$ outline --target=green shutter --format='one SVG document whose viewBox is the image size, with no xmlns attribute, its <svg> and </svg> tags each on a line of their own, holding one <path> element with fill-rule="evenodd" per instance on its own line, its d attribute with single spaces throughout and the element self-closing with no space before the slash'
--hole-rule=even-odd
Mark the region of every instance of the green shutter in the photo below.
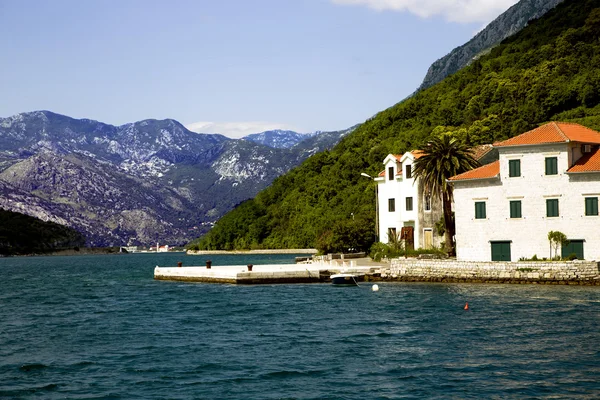
<svg viewBox="0 0 600 400">
<path fill-rule="evenodd" d="M 502 241 L 500 242 L 491 242 L 491 261 L 511 261 L 510 242 L 508 241 Z"/>
<path fill-rule="evenodd" d="M 486 203 L 484 202 L 475 202 L 475 218 L 478 219 L 485 219 L 486 217 Z"/>
<path fill-rule="evenodd" d="M 588 216 L 597 216 L 598 214 L 598 198 L 596 197 L 587 197 L 589 198 L 585 198 L 585 215 Z"/>
<path fill-rule="evenodd" d="M 518 177 L 521 175 L 520 170 L 520 160 L 509 160 L 509 177 Z"/>
<path fill-rule="evenodd" d="M 521 201 L 510 201 L 510 218 L 520 218 L 522 217 L 521 210 Z"/>
<path fill-rule="evenodd" d="M 567 258 L 572 254 L 576 254 L 577 259 L 582 260 L 584 259 L 584 249 L 583 245 L 584 241 L 582 240 L 571 240 L 562 246 L 561 253 L 562 258 Z"/>
<path fill-rule="evenodd" d="M 558 217 L 559 215 L 559 204 L 558 199 L 547 199 L 546 202 L 547 213 L 547 217 Z"/>
<path fill-rule="evenodd" d="M 554 175 L 558 174 L 557 159 L 557 157 L 547 157 L 545 160 L 545 174 L 548 175 Z"/>
<path fill-rule="evenodd" d="M 502 251 L 501 247 L 499 243 L 491 243 L 491 260 L 494 261 L 501 261 L 502 255 Z"/>
</svg>

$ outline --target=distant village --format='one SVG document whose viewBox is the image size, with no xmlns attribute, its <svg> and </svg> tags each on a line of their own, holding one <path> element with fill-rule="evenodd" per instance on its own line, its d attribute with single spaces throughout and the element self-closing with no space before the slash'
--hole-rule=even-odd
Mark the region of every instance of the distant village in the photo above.
<svg viewBox="0 0 600 400">
<path fill-rule="evenodd" d="M 157 253 L 176 252 L 180 252 L 184 250 L 179 247 L 175 247 L 167 245 L 161 245 L 158 243 L 154 246 L 147 247 L 141 246 L 122 246 L 121 249 L 122 252 L 133 253 Z"/>
</svg>

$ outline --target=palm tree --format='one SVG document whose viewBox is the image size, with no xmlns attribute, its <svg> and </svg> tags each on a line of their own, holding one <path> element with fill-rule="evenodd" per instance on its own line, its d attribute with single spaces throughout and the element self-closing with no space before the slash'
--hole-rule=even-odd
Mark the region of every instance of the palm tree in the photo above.
<svg viewBox="0 0 600 400">
<path fill-rule="evenodd" d="M 424 147 L 414 164 L 413 175 L 418 178 L 426 193 L 430 193 L 442 199 L 443 212 L 445 228 L 445 249 L 449 256 L 454 256 L 453 238 L 455 231 L 452 215 L 453 187 L 446 181 L 451 177 L 480 166 L 479 162 L 473 157 L 468 146 L 449 134 L 445 134 L 432 138 Z"/>
</svg>

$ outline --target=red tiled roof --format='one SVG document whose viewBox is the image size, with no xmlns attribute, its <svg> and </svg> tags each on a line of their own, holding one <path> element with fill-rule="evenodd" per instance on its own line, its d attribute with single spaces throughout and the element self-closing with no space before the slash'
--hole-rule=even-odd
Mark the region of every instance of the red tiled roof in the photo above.
<svg viewBox="0 0 600 400">
<path fill-rule="evenodd" d="M 387 171 L 384 170 L 382 171 L 377 175 L 380 177 L 384 177 L 386 176 L 385 172 Z M 398 169 L 398 173 L 397 171 L 396 176 L 401 175 L 402 175 L 402 169 Z"/>
<path fill-rule="evenodd" d="M 396 160 L 399 163 L 403 155 L 395 154 L 391 154 Z M 385 177 L 386 175 L 386 170 L 382 170 L 378 175 L 380 177 Z M 398 167 L 398 171 L 396 175 L 402 175 L 402 169 Z M 389 155 L 388 156 L 389 158 Z"/>
<path fill-rule="evenodd" d="M 489 144 L 485 144 L 483 145 L 476 146 L 472 148 L 471 149 L 471 154 L 476 160 L 480 160 L 488 153 L 493 149 L 493 145 Z"/>
<path fill-rule="evenodd" d="M 584 154 L 572 167 L 567 170 L 567 173 L 577 173 L 596 172 L 600 172 L 600 149 L 597 149 L 593 152 L 588 154 Z"/>
<path fill-rule="evenodd" d="M 600 144 L 600 133 L 591 129 L 575 123 L 551 122 L 512 138 L 494 144 L 495 147 L 510 146 L 532 145 L 550 143 L 563 143 L 571 141 L 587 143 L 593 143 Z"/>
<path fill-rule="evenodd" d="M 425 155 L 425 152 L 421 150 L 412 150 L 411 153 L 415 159 L 418 159 L 424 155 Z"/>
<path fill-rule="evenodd" d="M 448 180 L 453 181 L 470 180 L 491 178 L 495 177 L 499 175 L 500 164 L 499 160 L 472 170 L 466 172 L 452 177 Z"/>
</svg>

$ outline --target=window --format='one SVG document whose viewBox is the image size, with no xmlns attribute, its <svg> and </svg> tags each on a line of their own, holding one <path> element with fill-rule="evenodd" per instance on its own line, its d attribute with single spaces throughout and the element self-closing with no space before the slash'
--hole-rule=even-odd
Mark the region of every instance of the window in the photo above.
<svg viewBox="0 0 600 400">
<path fill-rule="evenodd" d="M 486 217 L 486 203 L 484 202 L 475 202 L 475 218 L 478 219 L 485 219 Z"/>
<path fill-rule="evenodd" d="M 412 177 L 412 165 L 408 164 L 410 165 L 406 165 L 406 179 L 411 179 Z"/>
<path fill-rule="evenodd" d="M 411 197 L 406 197 L 406 211 L 412 211 L 413 209 L 413 198 Z"/>
<path fill-rule="evenodd" d="M 547 199 L 546 202 L 547 213 L 547 217 L 558 217 L 559 215 L 559 204 L 558 199 Z"/>
<path fill-rule="evenodd" d="M 521 203 L 520 199 L 515 201 L 510 201 L 510 218 L 520 218 L 522 217 L 521 208 Z"/>
<path fill-rule="evenodd" d="M 388 199 L 388 211 L 391 212 L 395 212 L 395 198 L 390 198 L 392 199 Z"/>
<path fill-rule="evenodd" d="M 585 215 L 588 216 L 597 216 L 598 214 L 598 197 L 586 197 L 585 200 Z"/>
<path fill-rule="evenodd" d="M 388 170 L 388 178 L 390 181 L 394 179 L 394 167 L 389 167 Z"/>
<path fill-rule="evenodd" d="M 557 157 L 549 157 L 545 158 L 545 174 L 548 175 L 557 175 L 558 173 L 557 161 Z"/>
<path fill-rule="evenodd" d="M 388 228 L 388 243 L 393 243 L 398 241 L 397 233 L 396 228 Z"/>
<path fill-rule="evenodd" d="M 424 198 L 424 211 L 431 211 L 431 195 L 425 195 Z"/>
<path fill-rule="evenodd" d="M 509 160 L 509 177 L 517 177 L 521 176 L 520 164 L 520 160 Z"/>
</svg>

